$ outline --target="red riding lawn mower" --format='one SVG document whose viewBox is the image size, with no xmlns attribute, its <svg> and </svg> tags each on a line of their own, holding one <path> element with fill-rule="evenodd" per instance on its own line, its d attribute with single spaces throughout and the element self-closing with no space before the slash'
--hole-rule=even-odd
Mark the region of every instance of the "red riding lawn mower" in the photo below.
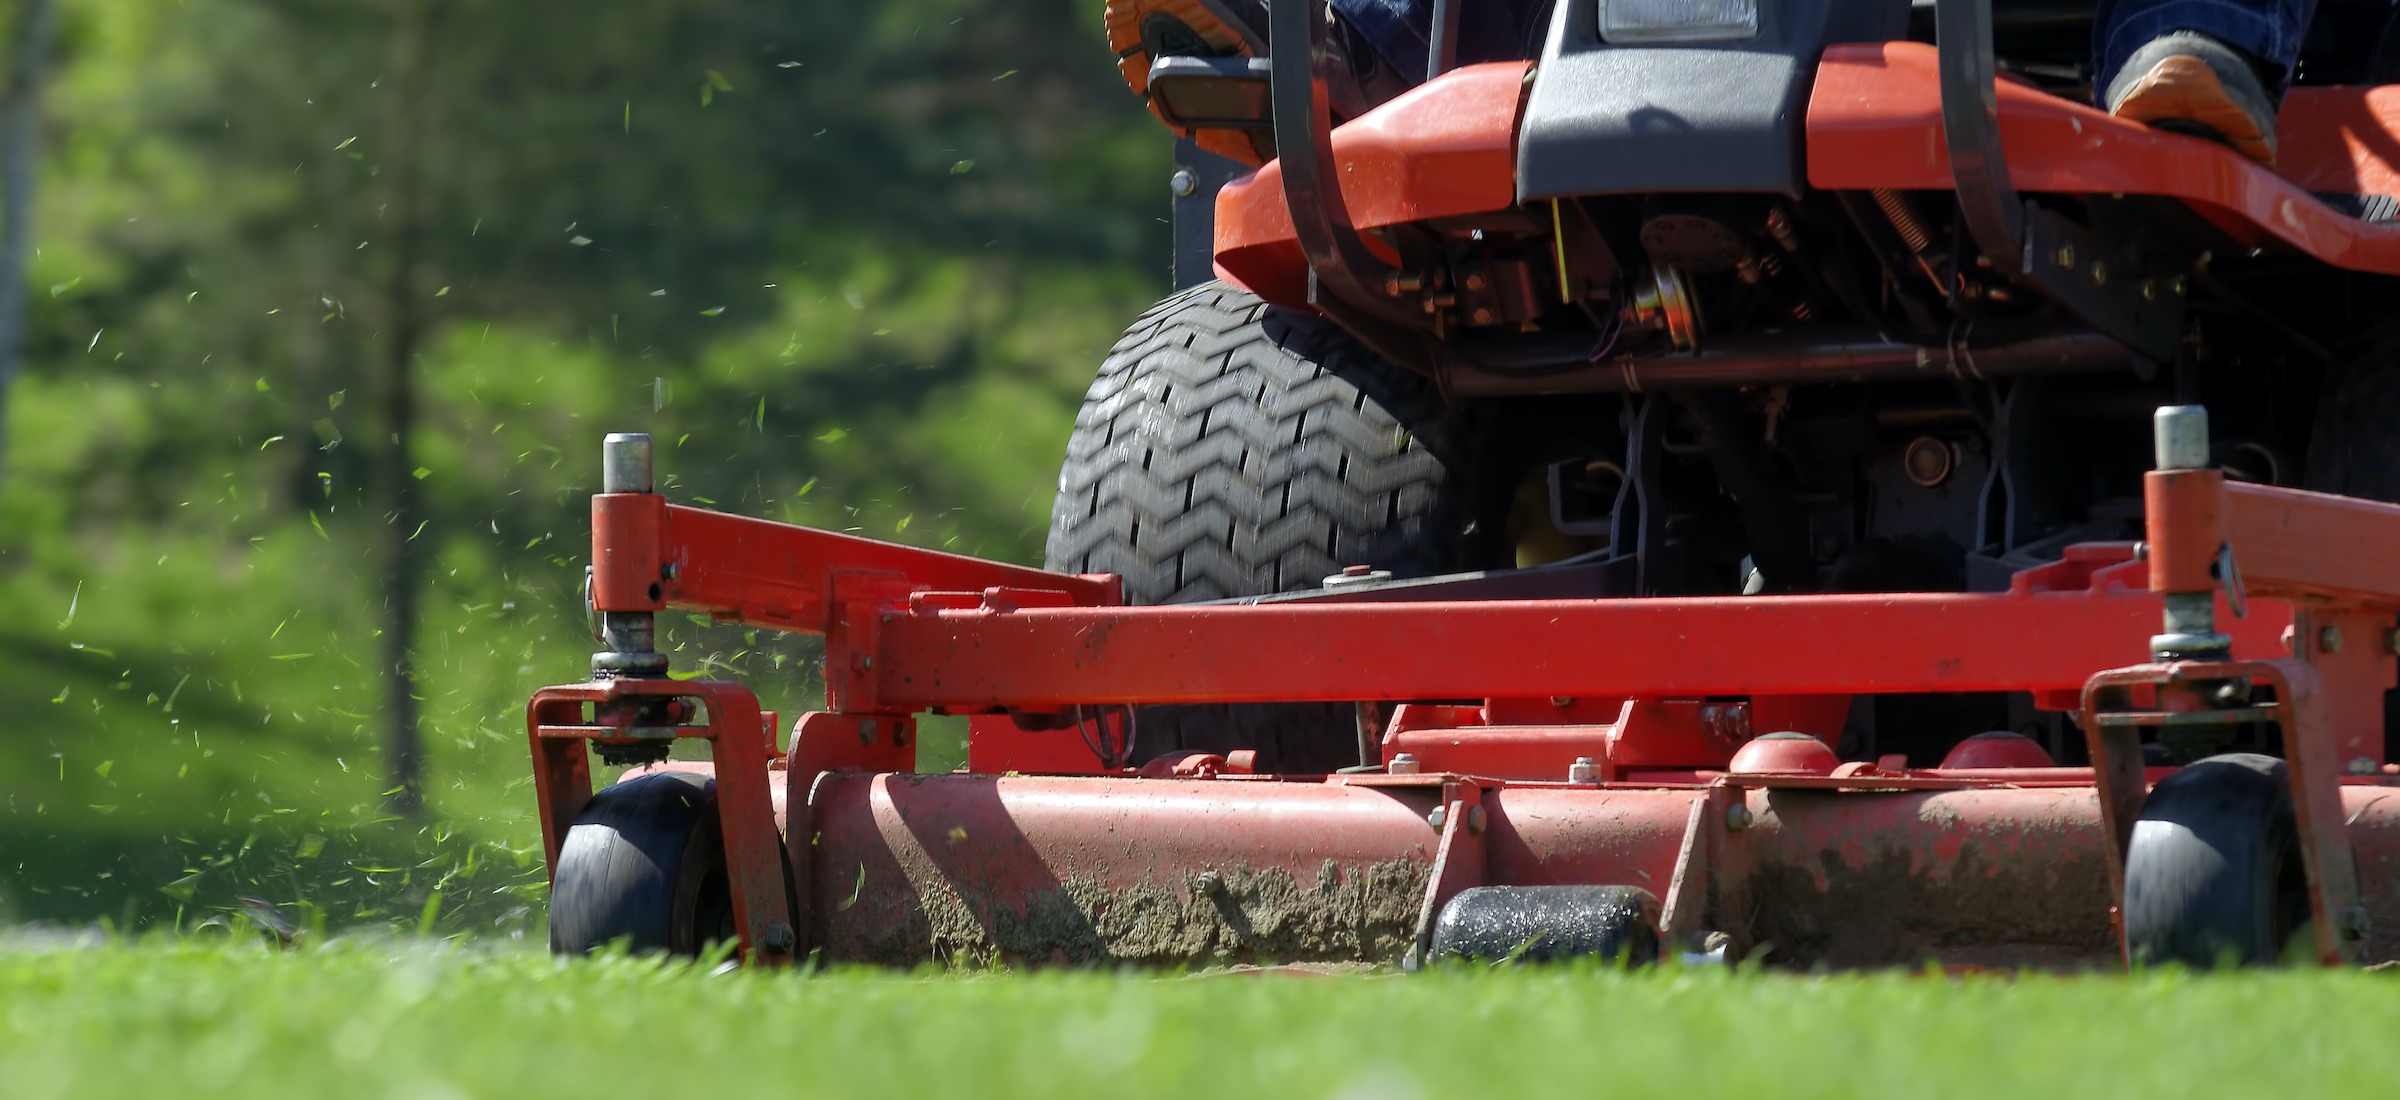
<svg viewBox="0 0 2400 1100">
<path fill-rule="evenodd" d="M 614 942 L 687 953 L 730 937 L 751 961 L 1163 963 L 1706 956 L 1797 967 L 2351 963 L 2400 958 L 2400 768 L 2393 765 L 2400 501 L 2400 222 L 2400 88 L 2376 87 L 2375 33 L 2330 33 L 2281 111 L 2279 169 L 2082 106 L 2088 10 L 2015 0 L 1751 0 L 1628 7 L 1724 19 L 1630 34 L 1587 0 L 1559 0 L 1537 60 L 1447 68 L 1459 0 L 1441 0 L 1428 81 L 1332 127 L 1321 0 L 1274 4 L 1267 58 L 1161 59 L 1154 91 L 1190 131 L 1241 132 L 1282 155 L 1218 189 L 1179 173 L 1187 209 L 1214 192 L 1213 273 L 1140 318 L 1104 363 L 1070 439 L 1044 571 L 672 505 L 655 493 L 647 437 L 609 436 L 593 516 L 592 604 L 604 624 L 591 682 L 538 691 L 528 711 L 558 951 Z M 780 728 L 740 684 L 669 678 L 653 617 L 669 608 L 824 638 L 825 708 Z M 967 769 L 914 775 L 916 715 L 973 715 Z M 668 760 L 678 738 L 707 741 L 709 763 Z M 594 794 L 589 750 L 626 776 Z M 2320 21 L 2374 18 L 2328 0 Z"/>
</svg>

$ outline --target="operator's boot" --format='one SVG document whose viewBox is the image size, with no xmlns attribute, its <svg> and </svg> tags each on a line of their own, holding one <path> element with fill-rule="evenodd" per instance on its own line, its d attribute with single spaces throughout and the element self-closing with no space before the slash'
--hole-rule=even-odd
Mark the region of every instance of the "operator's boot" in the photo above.
<svg viewBox="0 0 2400 1100">
<path fill-rule="evenodd" d="M 2180 31 L 2158 37 L 2134 52 L 2107 89 L 2102 103 L 2112 115 L 2160 128 L 2219 141 L 2262 165 L 2273 166 L 2276 154 L 2276 101 L 2247 55 L 2211 37 L 2194 32 Z"/>
<path fill-rule="evenodd" d="M 1207 150 L 1255 167 L 1274 156 L 1272 132 L 1257 130 L 1176 127 L 1151 94 L 1149 73 L 1158 57 L 1266 57 L 1268 50 L 1267 12 L 1263 0 L 1105 0 L 1105 26 L 1108 43 L 1130 88 L 1166 123 Z M 1337 17 L 1329 31 L 1328 49 L 1336 63 L 1328 87 L 1331 111 L 1337 123 L 1354 117 L 1406 90 L 1412 82 L 1395 73 L 1348 23 Z"/>
</svg>

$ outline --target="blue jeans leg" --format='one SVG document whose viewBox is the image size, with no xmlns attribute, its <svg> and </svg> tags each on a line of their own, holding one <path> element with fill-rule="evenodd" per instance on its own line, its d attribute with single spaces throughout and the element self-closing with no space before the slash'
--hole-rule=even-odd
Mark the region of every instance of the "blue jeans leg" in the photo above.
<svg viewBox="0 0 2400 1100">
<path fill-rule="evenodd" d="M 2108 88 L 2130 55 L 2151 40 L 2176 31 L 2193 31 L 2207 35 L 2252 55 L 2261 64 L 2261 75 L 2271 95 L 2279 96 L 2287 84 L 2318 0 L 2101 0 L 2094 20 L 2095 95 Z"/>
<path fill-rule="evenodd" d="M 1427 68 L 1434 0 L 1329 0 L 1329 6 L 1370 44 L 1385 63 L 1412 85 L 1420 81 Z M 1465 0 L 1460 7 L 1457 58 L 1459 63 L 1536 58 L 1548 21 L 1550 0 Z"/>
</svg>

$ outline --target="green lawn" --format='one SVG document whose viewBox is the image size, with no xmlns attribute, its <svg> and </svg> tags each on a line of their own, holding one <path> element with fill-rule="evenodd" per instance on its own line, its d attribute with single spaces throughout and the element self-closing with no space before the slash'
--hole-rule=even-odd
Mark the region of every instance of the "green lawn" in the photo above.
<svg viewBox="0 0 2400 1100">
<path fill-rule="evenodd" d="M 799 1095 L 1030 1097 L 1156 1095 L 1212 1097 L 1738 1096 L 1758 1100 L 1805 1097 L 2356 1096 L 2388 1095 L 2400 1075 L 2400 984 L 2387 975 L 2353 973 L 2000 980 L 1887 975 L 1820 979 L 1697 972 L 1449 972 L 1418 976 L 1173 976 L 1057 973 L 964 977 L 726 973 L 619 958 L 562 963 L 534 951 L 405 940 L 348 940 L 288 953 L 187 941 L 84 948 L 0 947 L 0 1090 L 17 1100 L 69 1097 L 454 1097 Z"/>
</svg>

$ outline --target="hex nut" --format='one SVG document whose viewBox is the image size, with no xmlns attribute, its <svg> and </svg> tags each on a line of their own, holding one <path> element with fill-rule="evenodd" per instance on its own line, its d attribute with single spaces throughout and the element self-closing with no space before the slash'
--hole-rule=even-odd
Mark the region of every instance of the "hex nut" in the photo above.
<svg viewBox="0 0 2400 1100">
<path fill-rule="evenodd" d="M 770 923 L 764 931 L 762 946 L 765 951 L 774 954 L 788 954 L 795 950 L 797 945 L 796 933 L 790 923 L 783 921 L 775 921 Z"/>
<path fill-rule="evenodd" d="M 2339 627 L 2329 625 L 2319 629 L 2317 640 L 2319 651 L 2328 654 L 2340 652 L 2343 644 L 2343 636 Z"/>
<path fill-rule="evenodd" d="M 1728 830 L 1737 832 L 1747 830 L 1754 822 L 1754 816 L 1745 803 L 1736 803 L 1728 807 L 1726 814 L 1726 826 Z"/>
<path fill-rule="evenodd" d="M 1389 762 L 1386 768 L 1387 774 L 1400 775 L 1412 775 L 1421 773 L 1421 765 L 1417 758 L 1411 753 L 1402 752 L 1395 755 Z"/>
<path fill-rule="evenodd" d="M 1437 830 L 1443 829 L 1447 822 L 1447 805 L 1437 805 L 1428 814 L 1426 820 L 1431 827 Z"/>
</svg>

